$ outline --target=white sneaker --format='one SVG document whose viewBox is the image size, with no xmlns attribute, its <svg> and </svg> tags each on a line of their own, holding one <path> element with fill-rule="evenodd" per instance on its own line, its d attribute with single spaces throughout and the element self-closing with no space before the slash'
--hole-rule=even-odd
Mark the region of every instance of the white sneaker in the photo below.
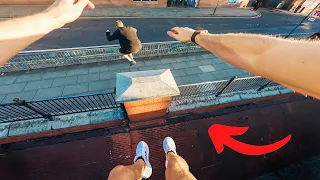
<svg viewBox="0 0 320 180">
<path fill-rule="evenodd" d="M 172 152 L 177 155 L 175 142 L 174 141 L 171 137 L 166 137 L 163 142 L 163 148 L 166 155 L 166 158 L 165 167 L 167 167 L 168 161 L 168 153 L 171 152 Z"/>
<path fill-rule="evenodd" d="M 146 178 L 145 179 L 150 177 L 152 173 L 152 169 L 151 165 L 149 161 L 149 150 L 148 146 L 144 141 L 140 141 L 137 145 L 136 150 L 136 155 L 134 159 L 134 163 L 139 159 L 137 158 L 141 157 L 145 163 L 145 168 L 142 174 L 142 178 Z"/>
</svg>

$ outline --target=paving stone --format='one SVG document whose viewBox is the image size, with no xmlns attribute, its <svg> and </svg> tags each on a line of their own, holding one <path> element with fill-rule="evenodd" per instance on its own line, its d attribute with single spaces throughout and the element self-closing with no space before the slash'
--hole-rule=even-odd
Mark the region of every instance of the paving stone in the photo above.
<svg viewBox="0 0 320 180">
<path fill-rule="evenodd" d="M 6 95 L 2 102 L 3 103 L 12 103 L 14 98 L 18 98 L 22 100 L 31 101 L 32 101 L 37 91 L 35 90 L 33 91 L 29 91 L 17 93 L 9 94 Z"/>
<path fill-rule="evenodd" d="M 174 63 L 177 62 L 175 58 L 169 58 L 167 59 L 160 59 L 161 63 L 164 64 Z"/>
<path fill-rule="evenodd" d="M 151 70 L 155 70 L 155 67 L 154 66 L 150 66 L 148 67 L 143 67 L 139 68 L 139 71 L 146 71 Z"/>
<path fill-rule="evenodd" d="M 222 70 L 230 69 L 229 68 L 225 63 L 221 63 L 219 64 L 214 64 L 213 66 L 217 71 Z"/>
<path fill-rule="evenodd" d="M 78 77 L 76 76 L 72 76 L 70 77 L 66 77 L 62 78 L 54 79 L 52 86 L 53 87 L 62 86 L 76 84 L 77 82 Z"/>
<path fill-rule="evenodd" d="M 97 81 L 89 83 L 89 92 L 94 91 L 106 89 L 115 88 L 116 83 L 116 79 L 109 79 L 111 80 L 107 80 Z"/>
<path fill-rule="evenodd" d="M 180 62 L 176 63 L 172 63 L 174 69 L 179 69 L 188 68 L 189 67 L 187 63 L 185 62 Z"/>
<path fill-rule="evenodd" d="M 213 60 L 214 64 L 225 63 L 225 61 L 224 61 L 219 58 L 213 58 Z"/>
<path fill-rule="evenodd" d="M 134 72 L 139 71 L 139 68 L 130 68 L 130 72 Z"/>
<path fill-rule="evenodd" d="M 89 68 L 89 73 L 93 73 L 104 72 L 109 71 L 109 65 L 100 65 L 102 66 L 97 66 Z"/>
<path fill-rule="evenodd" d="M 202 72 L 213 72 L 217 70 L 212 66 L 214 65 L 205 65 L 203 66 L 199 66 L 199 68 L 200 68 Z"/>
<path fill-rule="evenodd" d="M 185 84 L 183 80 L 179 77 L 177 78 L 175 78 L 176 83 L 178 86 L 183 85 Z"/>
<path fill-rule="evenodd" d="M 244 73 L 236 76 L 239 78 L 252 77 L 255 75 L 248 73 Z"/>
<path fill-rule="evenodd" d="M 82 68 L 72 69 L 68 70 L 67 75 L 68 76 L 73 76 L 85 74 L 88 74 L 89 70 L 89 69 L 87 66 L 86 68 Z"/>
<path fill-rule="evenodd" d="M 6 96 L 7 95 L 0 95 L 0 104 L 4 102 L 2 102 L 3 100 Z"/>
<path fill-rule="evenodd" d="M 19 76 L 0 76 L 0 85 L 9 84 L 15 83 L 14 82 L 17 78 Z"/>
<path fill-rule="evenodd" d="M 216 57 L 212 54 L 204 54 L 200 56 L 205 59 L 215 58 Z"/>
<path fill-rule="evenodd" d="M 54 87 L 52 88 L 42 89 L 38 90 L 34 98 L 34 100 L 38 100 L 42 99 L 51 98 L 60 97 L 62 94 L 64 87 Z"/>
<path fill-rule="evenodd" d="M 228 63 L 225 64 L 230 68 L 237 68 L 232 65 Z"/>
<path fill-rule="evenodd" d="M 67 70 L 58 70 L 60 71 L 56 71 L 48 72 L 44 73 L 43 78 L 44 79 L 50 79 L 57 78 L 66 77 L 67 73 Z"/>
<path fill-rule="evenodd" d="M 203 59 L 201 55 L 196 55 L 194 56 L 189 56 L 187 57 L 191 60 L 202 60 Z"/>
<path fill-rule="evenodd" d="M 173 70 L 171 71 L 173 75 L 175 78 L 183 76 L 186 76 L 187 74 L 185 70 L 184 69 L 181 69 L 177 70 Z"/>
<path fill-rule="evenodd" d="M 173 66 L 170 64 L 160 64 L 162 65 L 157 65 L 156 64 L 155 69 L 169 69 L 173 70 Z"/>
<path fill-rule="evenodd" d="M 21 75 L 16 79 L 15 83 L 24 82 L 32 81 L 41 80 L 41 79 L 43 75 L 43 73 L 35 73 L 33 74 L 25 74 Z"/>
<path fill-rule="evenodd" d="M 104 73 L 100 73 L 100 80 L 111 79 L 117 78 L 116 77 L 116 72 L 102 72 Z"/>
<path fill-rule="evenodd" d="M 201 73 L 203 74 L 198 74 L 198 75 L 202 82 L 203 81 L 214 81 L 215 79 L 214 75 L 211 73 Z"/>
<path fill-rule="evenodd" d="M 190 61 L 186 63 L 189 65 L 187 66 L 191 67 L 202 66 L 203 65 L 201 61 Z"/>
<path fill-rule="evenodd" d="M 152 66 L 161 64 L 161 61 L 159 60 L 146 60 L 145 63 L 146 66 Z"/>
<path fill-rule="evenodd" d="M 175 60 L 177 62 L 181 62 L 190 61 L 190 59 L 184 56 L 182 57 L 176 57 Z"/>
<path fill-rule="evenodd" d="M 231 76 L 236 76 L 244 73 L 242 70 L 238 69 L 229 69 L 225 71 Z"/>
<path fill-rule="evenodd" d="M 131 66 L 129 66 L 129 69 L 143 67 L 147 66 L 146 65 L 144 61 L 141 61 L 137 60 L 135 65 Z M 128 71 L 129 73 L 129 70 Z"/>
<path fill-rule="evenodd" d="M 89 89 L 89 83 L 81 83 L 83 84 L 79 84 L 73 85 L 65 86 L 63 92 L 63 96 L 68 95 L 73 95 L 81 93 L 87 93 Z"/>
<path fill-rule="evenodd" d="M 200 83 L 201 81 L 201 79 L 196 75 L 192 75 L 188 76 L 185 76 L 181 77 L 181 79 L 185 84 L 189 84 Z"/>
<path fill-rule="evenodd" d="M 93 73 L 95 74 L 80 75 L 78 77 L 77 83 L 84 83 L 89 82 L 96 81 L 100 79 L 100 74 L 98 73 Z"/>
<path fill-rule="evenodd" d="M 193 68 L 188 68 L 184 69 L 187 74 L 190 75 L 197 74 L 201 74 L 202 72 L 200 68 L 198 67 L 191 67 Z"/>
<path fill-rule="evenodd" d="M 22 92 L 27 83 L 17 83 L 13 84 L 5 85 L 0 86 L 0 94 L 7 94 L 11 93 Z"/>
<path fill-rule="evenodd" d="M 212 74 L 215 78 L 215 80 L 228 80 L 233 76 L 230 76 L 227 72 L 223 70 L 224 71 L 220 71 L 212 72 Z"/>
<path fill-rule="evenodd" d="M 205 60 L 200 60 L 200 62 L 204 65 L 206 65 L 215 64 L 213 60 L 214 59 L 203 59 Z"/>
<path fill-rule="evenodd" d="M 52 79 L 48 79 L 48 80 L 32 81 L 27 83 L 27 84 L 23 91 L 37 90 L 38 89 L 48 88 L 52 86 L 54 80 Z"/>
<path fill-rule="evenodd" d="M 114 71 L 122 69 L 128 69 L 130 66 L 129 62 L 125 63 L 120 63 L 109 65 L 109 69 L 110 71 Z"/>
</svg>

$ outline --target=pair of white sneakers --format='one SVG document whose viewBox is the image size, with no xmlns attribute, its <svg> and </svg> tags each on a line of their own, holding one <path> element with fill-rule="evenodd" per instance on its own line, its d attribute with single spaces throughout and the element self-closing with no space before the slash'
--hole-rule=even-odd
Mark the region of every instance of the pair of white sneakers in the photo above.
<svg viewBox="0 0 320 180">
<path fill-rule="evenodd" d="M 151 165 L 149 161 L 149 149 L 147 143 L 143 141 L 140 141 L 137 146 L 136 149 L 136 155 L 134 159 L 134 164 L 140 157 L 145 163 L 145 168 L 142 174 L 143 179 L 144 178 L 148 178 L 150 177 L 152 173 L 152 169 Z M 177 155 L 175 142 L 174 141 L 171 137 L 166 137 L 163 142 L 163 148 L 166 155 L 166 158 L 165 167 L 167 167 L 168 161 L 168 153 L 171 152 L 175 153 Z"/>
</svg>

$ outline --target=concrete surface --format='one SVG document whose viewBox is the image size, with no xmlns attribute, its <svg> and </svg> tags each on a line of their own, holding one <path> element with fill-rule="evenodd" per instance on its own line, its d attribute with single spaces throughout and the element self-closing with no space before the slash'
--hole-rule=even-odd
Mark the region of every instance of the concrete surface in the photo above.
<svg viewBox="0 0 320 180">
<path fill-rule="evenodd" d="M 117 74 L 116 85 L 116 102 L 126 102 L 146 99 L 149 98 L 170 97 L 180 95 L 180 92 L 170 70 L 171 69 L 162 69 L 158 70 L 140 71 L 135 72 L 119 73 Z"/>
<path fill-rule="evenodd" d="M 0 76 L 0 103 L 11 103 L 14 98 L 18 98 L 29 101 L 66 96 L 105 92 L 113 92 L 116 85 L 116 73 L 163 69 L 170 69 L 177 84 L 178 85 L 183 85 L 208 81 L 224 80 L 229 79 L 234 76 L 243 77 L 254 76 L 244 71 L 236 68 L 211 54 L 197 54 L 199 55 L 161 58 L 138 60 L 135 66 L 130 66 L 128 61 L 117 61 L 113 63 L 108 62 L 106 63 L 81 65 L 68 67 L 62 67 L 36 70 L 28 72 L 10 73 Z"/>
<path fill-rule="evenodd" d="M 178 8 L 172 7 L 168 8 L 150 7 L 109 7 L 101 5 L 97 5 L 94 10 L 88 9 L 84 10 L 81 16 L 86 18 L 103 17 L 149 17 L 147 18 L 153 17 L 157 18 L 170 17 L 170 18 L 177 17 L 211 17 L 215 16 L 222 17 L 257 17 L 260 13 L 256 11 L 252 11 L 248 9 L 242 8 L 237 8 L 219 7 L 219 10 L 212 16 L 213 8 Z M 6 18 L 23 16 L 33 14 L 44 10 L 49 6 L 31 5 L 26 6 L 10 5 L 0 5 L 0 18 Z"/>
</svg>

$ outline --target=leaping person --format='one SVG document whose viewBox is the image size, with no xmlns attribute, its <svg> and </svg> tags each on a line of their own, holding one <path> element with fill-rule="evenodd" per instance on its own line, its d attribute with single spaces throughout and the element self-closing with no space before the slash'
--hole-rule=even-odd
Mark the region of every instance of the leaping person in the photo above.
<svg viewBox="0 0 320 180">
<path fill-rule="evenodd" d="M 106 34 L 108 41 L 112 41 L 118 39 L 119 41 L 120 47 L 119 52 L 123 54 L 125 58 L 129 60 L 131 66 L 135 64 L 136 64 L 132 54 L 137 54 L 135 53 L 139 52 L 142 47 L 141 42 L 138 37 L 137 34 L 137 29 L 134 28 L 129 26 L 124 26 L 123 22 L 119 20 L 117 20 L 115 24 L 115 25 L 117 29 L 111 36 L 109 30 L 106 31 Z"/>
</svg>

